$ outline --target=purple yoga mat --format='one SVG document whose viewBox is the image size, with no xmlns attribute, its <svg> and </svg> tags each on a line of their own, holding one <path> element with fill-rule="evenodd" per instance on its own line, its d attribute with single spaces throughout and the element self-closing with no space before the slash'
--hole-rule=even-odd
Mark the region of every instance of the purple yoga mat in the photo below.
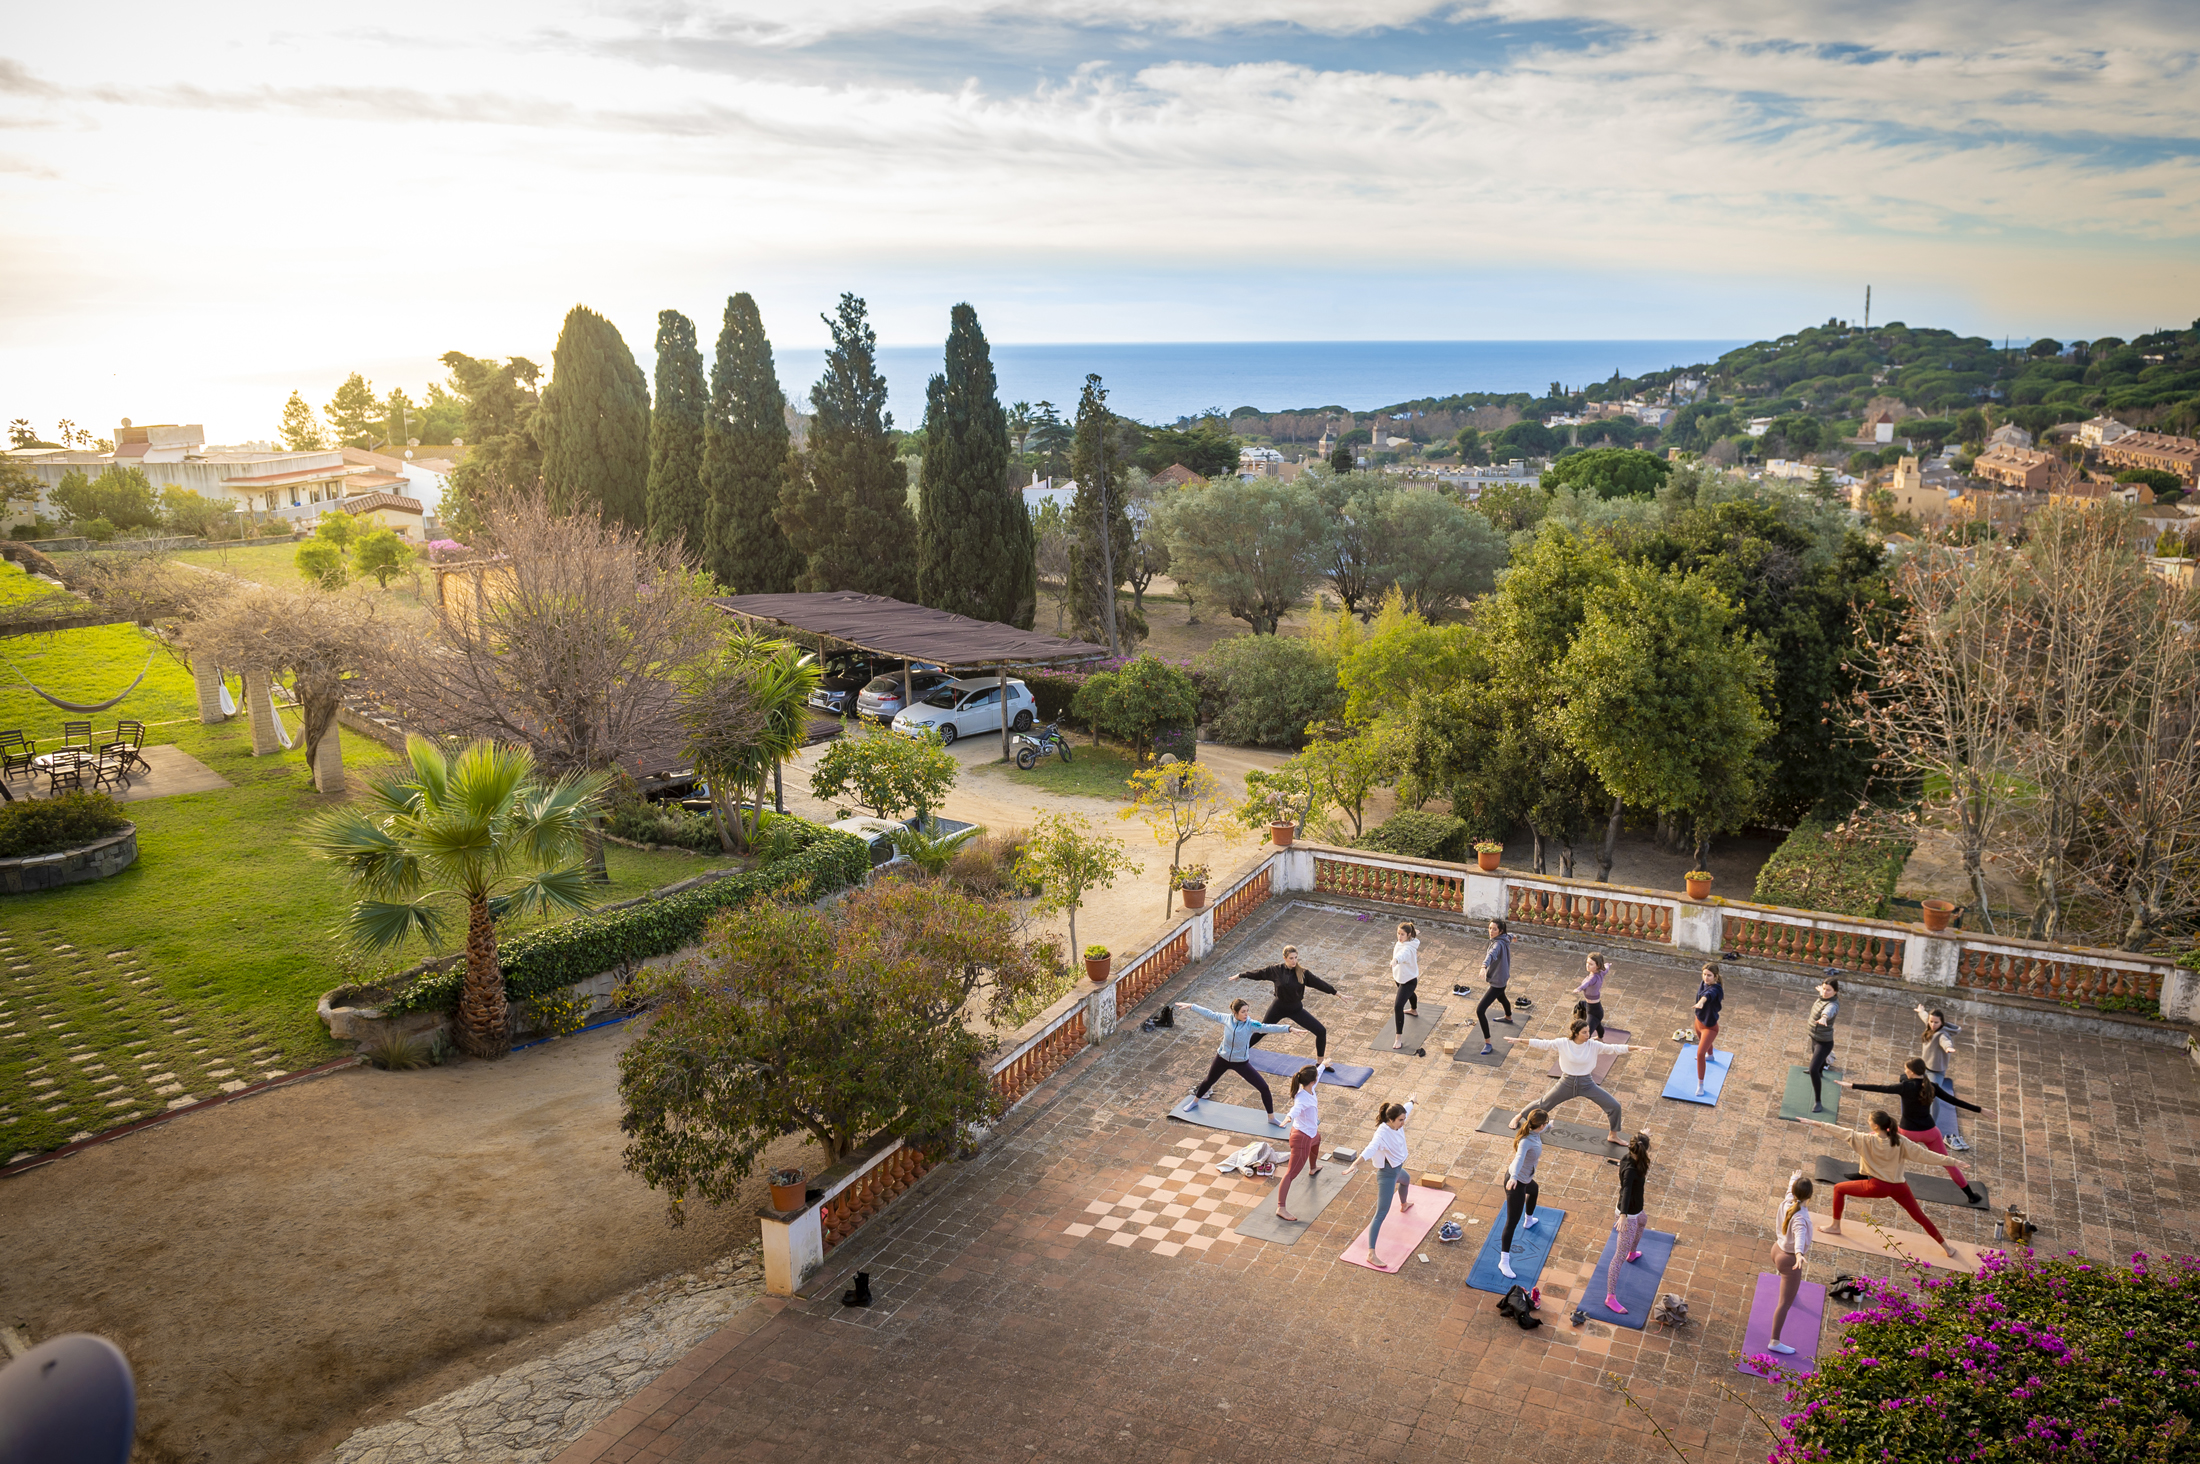
<svg viewBox="0 0 2200 1464">
<path fill-rule="evenodd" d="M 1808 1374 L 1814 1372 L 1827 1296 L 1825 1286 L 1805 1281 L 1800 1287 L 1783 1328 L 1782 1341 L 1796 1349 L 1790 1356 L 1765 1351 L 1779 1292 L 1779 1277 L 1770 1273 L 1761 1273 L 1745 1331 L 1738 1370 L 1761 1379 L 1772 1376 L 1757 1360 L 1765 1356 L 1792 1373 Z"/>
</svg>

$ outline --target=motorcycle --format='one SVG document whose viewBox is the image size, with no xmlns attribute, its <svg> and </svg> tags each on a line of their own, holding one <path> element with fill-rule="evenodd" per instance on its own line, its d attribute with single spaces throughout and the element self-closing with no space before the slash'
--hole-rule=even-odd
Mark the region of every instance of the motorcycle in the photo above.
<svg viewBox="0 0 2200 1464">
<path fill-rule="evenodd" d="M 1068 741 L 1061 733 L 1056 723 L 1050 723 L 1037 732 L 1014 732 L 1011 738 L 1015 763 L 1020 770 L 1031 771 L 1042 757 L 1057 753 L 1064 764 L 1071 763 L 1071 751 Z"/>
</svg>

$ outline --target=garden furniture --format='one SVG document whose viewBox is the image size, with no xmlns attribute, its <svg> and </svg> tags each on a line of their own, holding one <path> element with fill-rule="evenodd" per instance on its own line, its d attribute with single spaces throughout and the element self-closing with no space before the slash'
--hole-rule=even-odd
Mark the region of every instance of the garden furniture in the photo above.
<svg viewBox="0 0 2200 1464">
<path fill-rule="evenodd" d="M 35 778 L 36 772 L 33 762 L 36 747 L 35 740 L 28 739 L 20 729 L 0 732 L 0 779 L 21 774 Z"/>
</svg>

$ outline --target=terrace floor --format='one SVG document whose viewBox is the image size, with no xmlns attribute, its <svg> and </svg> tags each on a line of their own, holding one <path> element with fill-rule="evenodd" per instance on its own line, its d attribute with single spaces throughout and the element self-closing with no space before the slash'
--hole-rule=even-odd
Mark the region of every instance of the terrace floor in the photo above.
<svg viewBox="0 0 2200 1464">
<path fill-rule="evenodd" d="M 1547 1147 L 1541 1203 L 1568 1212 L 1543 1280 L 1545 1327 L 1523 1333 L 1462 1282 L 1495 1215 L 1506 1140 L 1475 1131 L 1492 1106 L 1517 1107 L 1543 1091 L 1547 1058 L 1520 1048 L 1497 1070 L 1388 1051 L 1390 913 L 1299 901 L 1269 903 L 1163 994 L 1226 1005 L 1229 972 L 1268 962 L 1286 941 L 1354 1000 L 1315 997 L 1337 1057 L 1377 1068 L 1362 1090 L 1324 1088 L 1324 1147 L 1365 1145 L 1376 1104 L 1417 1091 L 1422 1102 L 1408 1128 L 1414 1171 L 1446 1170 L 1468 1238 L 1386 1276 L 1341 1261 L 1372 1211 L 1373 1178 L 1361 1173 L 1294 1247 L 1232 1236 L 1230 1228 L 1273 1188 L 1214 1175 L 1212 1159 L 1242 1141 L 1164 1118 L 1206 1068 L 1212 1029 L 1195 1019 L 1172 1032 L 1125 1031 L 1042 1086 L 975 1160 L 941 1169 L 834 1256 L 804 1297 L 756 1306 L 562 1455 L 562 1460 L 1210 1461 L 1534 1459 L 1540 1461 L 1762 1459 L 1781 1393 L 1736 1373 L 1735 1358 L 1784 1178 L 1828 1147 L 1776 1116 L 1788 1065 L 1805 1060 L 1806 992 L 1741 973 L 1730 976 L 1722 1040 L 1735 1054 L 1723 1101 L 1714 1108 L 1661 1099 L 1694 968 L 1621 951 L 1607 993 L 1608 1020 L 1658 1050 L 1622 1058 L 1607 1084 L 1655 1140 L 1649 1224 L 1680 1236 L 1661 1289 L 1687 1298 L 1693 1322 L 1676 1332 L 1566 1323 L 1607 1237 L 1616 1175 L 1603 1159 Z M 1968 1167 L 2041 1226 L 2039 1244 L 2121 1259 L 2133 1250 L 2190 1252 L 2200 1203 L 2200 1090 L 2177 1048 L 2047 1032 L 2013 1022 L 1979 1023 L 1963 1034 L 1955 1080 L 1992 1118 L 1967 1117 Z M 1480 931 L 1423 919 L 1423 1004 L 1448 1008 L 1435 1044 L 1472 1031 L 1472 1005 L 1448 990 L 1479 970 Z M 1845 1007 L 1836 1062 L 1861 1075 L 1891 1075 L 1914 1049 L 1910 1011 L 1859 996 Z M 1584 947 L 1516 929 L 1513 986 L 1538 1004 L 1532 1036 L 1552 1035 Z M 1992 1244 L 1992 1215 L 1929 1206 L 1950 1238 Z M 1809 1263 L 1810 1279 L 1889 1264 L 1822 1247 Z M 859 1266 L 873 1275 L 877 1306 L 844 1311 L 837 1296 Z M 1880 1201 L 1859 1210 L 1907 1229 L 1892 1204 Z M 1228 1075 L 1217 1098 L 1253 1102 Z M 1593 1123 L 1585 1102 L 1560 1116 Z"/>
</svg>

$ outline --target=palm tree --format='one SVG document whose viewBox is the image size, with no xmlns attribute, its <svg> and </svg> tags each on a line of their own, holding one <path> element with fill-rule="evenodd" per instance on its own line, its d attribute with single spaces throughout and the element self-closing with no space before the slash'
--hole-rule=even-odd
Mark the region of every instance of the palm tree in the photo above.
<svg viewBox="0 0 2200 1464">
<path fill-rule="evenodd" d="M 449 901 L 464 902 L 466 926 L 464 979 L 455 1027 L 456 1046 L 473 1057 L 498 1058 L 510 1052 L 508 1009 L 497 949 L 496 920 L 537 911 L 586 909 L 592 901 L 582 842 L 607 778 L 601 773 L 577 774 L 546 784 L 537 781 L 534 757 L 527 749 L 478 740 L 452 760 L 422 736 L 407 739 L 408 771 L 371 781 L 365 799 L 322 816 L 309 829 L 309 840 L 321 855 L 338 865 L 358 897 L 345 914 L 339 933 L 368 950 L 394 949 L 416 934 L 438 945 L 450 925 Z"/>
<path fill-rule="evenodd" d="M 717 660 L 693 674 L 682 688 L 678 715 L 688 734 L 688 750 L 695 772 L 708 782 L 721 839 L 728 851 L 748 849 L 760 824 L 765 787 L 774 769 L 802 748 L 808 729 L 808 702 L 822 675 L 817 662 L 787 643 L 744 628 L 727 635 Z"/>
</svg>

